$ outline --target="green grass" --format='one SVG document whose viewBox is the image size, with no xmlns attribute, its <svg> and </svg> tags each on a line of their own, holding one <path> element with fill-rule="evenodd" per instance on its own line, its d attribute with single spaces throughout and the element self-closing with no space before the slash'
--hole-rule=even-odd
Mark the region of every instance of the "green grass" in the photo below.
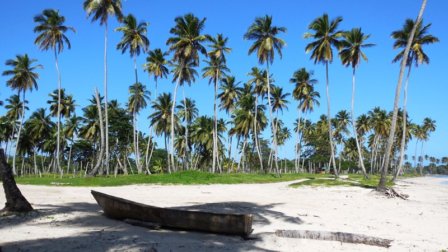
<svg viewBox="0 0 448 252">
<path fill-rule="evenodd" d="M 268 183 L 288 181 L 313 177 L 329 177 L 329 175 L 303 174 L 282 174 L 279 178 L 273 174 L 214 174 L 197 171 L 185 171 L 169 174 L 139 175 L 120 175 L 116 177 L 111 176 L 83 177 L 74 177 L 70 174 L 65 175 L 60 179 L 58 175 L 50 174 L 43 175 L 42 178 L 35 176 L 16 177 L 17 183 L 21 184 L 55 186 L 116 186 L 136 184 L 171 184 L 188 185 L 211 184 L 229 184 L 252 183 Z"/>
<path fill-rule="evenodd" d="M 378 184 L 380 179 L 380 175 L 369 175 L 369 179 L 364 179 L 363 175 L 355 174 L 350 174 L 347 179 L 331 179 L 315 178 L 311 178 L 308 180 L 293 184 L 289 186 L 296 188 L 303 186 L 320 186 L 324 187 L 335 186 L 357 186 L 367 188 L 375 188 Z M 386 184 L 388 186 L 393 186 L 393 183 L 389 180 L 392 178 L 391 176 Z"/>
</svg>

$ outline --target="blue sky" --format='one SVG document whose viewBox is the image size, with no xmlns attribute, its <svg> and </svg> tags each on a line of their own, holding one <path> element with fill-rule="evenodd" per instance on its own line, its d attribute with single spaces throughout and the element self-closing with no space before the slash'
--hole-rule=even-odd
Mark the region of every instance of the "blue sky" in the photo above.
<svg viewBox="0 0 448 252">
<path fill-rule="evenodd" d="M 255 55 L 248 56 L 247 52 L 251 42 L 243 40 L 243 35 L 256 16 L 273 15 L 274 24 L 288 29 L 286 34 L 281 36 L 287 44 L 283 51 L 283 59 L 277 57 L 271 69 L 277 85 L 283 86 L 286 92 L 291 92 L 293 87 L 289 82 L 292 73 L 302 67 L 313 70 L 319 82 L 317 89 L 321 94 L 321 106 L 309 115 L 309 119 L 315 120 L 326 111 L 324 65 L 313 65 L 304 49 L 308 41 L 302 38 L 309 23 L 315 18 L 326 12 L 332 17 L 343 16 L 340 28 L 346 30 L 360 26 L 365 33 L 371 34 L 370 42 L 377 45 L 365 51 L 370 61 L 363 62 L 357 72 L 356 114 L 365 113 L 377 105 L 391 111 L 398 75 L 399 65 L 390 63 L 397 51 L 392 48 L 391 32 L 401 28 L 406 18 L 416 18 L 422 1 L 397 0 L 391 1 L 318 0 L 314 1 L 269 0 L 230 0 L 226 1 L 172 0 L 157 1 L 151 0 L 124 0 L 123 5 L 124 14 L 132 13 L 139 19 L 150 23 L 148 34 L 151 49 L 159 48 L 167 50 L 165 43 L 176 16 L 191 12 L 201 18 L 207 18 L 204 32 L 212 35 L 222 33 L 229 38 L 229 46 L 234 50 L 227 57 L 229 67 L 238 80 L 244 82 L 248 80 L 247 74 L 252 67 L 259 65 Z M 95 87 L 102 91 L 103 79 L 103 58 L 104 28 L 97 23 L 91 23 L 83 9 L 81 0 L 60 1 L 54 0 L 17 0 L 4 2 L 0 11 L 0 30 L 3 35 L 0 41 L 0 72 L 6 70 L 3 62 L 19 54 L 27 53 L 45 67 L 40 73 L 39 90 L 28 94 L 30 112 L 39 107 L 47 107 L 48 94 L 58 86 L 52 53 L 39 51 L 33 43 L 35 39 L 33 17 L 47 7 L 57 9 L 66 17 L 66 24 L 75 27 L 76 33 L 68 33 L 73 49 L 64 51 L 60 56 L 60 65 L 63 87 L 73 95 L 78 105 L 78 115 L 82 115 L 80 109 L 91 96 Z M 412 121 L 420 124 L 425 116 L 437 120 L 437 130 L 431 135 L 430 140 L 425 146 L 425 152 L 436 157 L 447 156 L 448 122 L 445 99 L 448 89 L 445 76 L 446 64 L 443 60 L 448 57 L 448 34 L 444 26 L 448 1 L 435 0 L 428 3 L 424 16 L 424 23 L 433 23 L 429 33 L 439 37 L 441 42 L 424 48 L 431 59 L 430 65 L 425 65 L 413 70 L 410 81 L 408 108 Z M 122 105 L 127 101 L 128 87 L 133 81 L 133 62 L 127 53 L 123 55 L 114 48 L 122 35 L 112 30 L 119 24 L 111 19 L 109 33 L 109 99 L 117 99 Z M 350 108 L 351 88 L 351 70 L 342 66 L 337 58 L 330 67 L 330 88 L 333 114 L 340 110 Z M 212 115 L 213 91 L 207 80 L 200 78 L 191 86 L 185 88 L 186 96 L 195 99 L 201 114 Z M 282 118 L 289 128 L 297 116 L 296 108 L 297 103 L 291 99 L 289 110 L 285 111 Z M 0 75 L 0 99 L 4 100 L 13 93 L 5 85 L 7 78 Z M 141 112 L 139 128 L 148 133 L 149 108 Z M 280 151 L 280 157 L 293 157 L 293 137 Z M 174 86 L 170 78 L 159 82 L 159 92 L 171 92 Z M 154 82 L 139 68 L 139 79 L 153 91 Z M 146 56 L 142 55 L 138 58 L 139 67 L 144 64 Z M 414 143 L 410 143 L 409 156 L 413 155 Z M 6 111 L 0 107 L 0 115 Z M 266 129 L 265 138 L 269 135 Z"/>
</svg>

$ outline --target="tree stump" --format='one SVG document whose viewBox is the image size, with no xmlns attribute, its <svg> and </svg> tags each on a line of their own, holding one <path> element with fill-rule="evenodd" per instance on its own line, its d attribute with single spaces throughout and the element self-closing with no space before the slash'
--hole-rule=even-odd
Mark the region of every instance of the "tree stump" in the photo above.
<svg viewBox="0 0 448 252">
<path fill-rule="evenodd" d="M 0 174 L 3 184 L 3 186 L 6 198 L 6 203 L 4 208 L 0 212 L 28 212 L 33 210 L 31 205 L 22 194 L 16 184 L 12 171 L 11 167 L 7 164 L 5 156 L 3 149 L 0 149 Z"/>
</svg>

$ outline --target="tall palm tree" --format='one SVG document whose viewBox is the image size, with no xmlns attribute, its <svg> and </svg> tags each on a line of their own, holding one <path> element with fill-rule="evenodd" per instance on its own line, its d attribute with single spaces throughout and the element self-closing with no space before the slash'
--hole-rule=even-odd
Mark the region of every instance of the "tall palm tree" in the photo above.
<svg viewBox="0 0 448 252">
<path fill-rule="evenodd" d="M 23 109 L 28 110 L 28 106 L 26 106 L 27 103 L 28 105 L 28 100 L 21 101 L 19 95 L 12 95 L 12 96 L 6 99 L 6 102 L 5 109 L 7 109 L 6 116 L 7 120 L 9 121 L 12 128 L 12 131 L 10 137 L 6 140 L 11 143 L 10 144 L 11 147 L 8 149 L 7 156 L 7 162 L 8 162 L 10 154 L 12 147 L 12 141 L 15 135 L 17 128 L 17 123 L 21 117 L 24 112 Z M 25 102 L 25 107 L 24 104 Z"/>
<path fill-rule="evenodd" d="M 155 83 L 155 90 L 154 94 L 155 100 L 158 96 L 157 91 L 157 83 L 159 78 L 167 78 L 169 71 L 168 66 L 167 68 L 168 62 L 169 61 L 164 58 L 169 54 L 165 52 L 164 51 L 163 53 L 161 49 L 150 50 L 147 59 L 146 57 L 146 62 L 144 65 L 144 70 L 148 72 L 149 76 L 153 75 Z"/>
<path fill-rule="evenodd" d="M 257 67 L 253 67 L 248 75 L 253 78 L 251 78 L 247 83 L 254 86 L 253 91 L 255 95 L 255 101 L 254 108 L 255 106 L 254 121 L 256 122 L 257 120 L 257 115 L 258 101 L 259 97 L 264 98 L 267 92 L 267 87 L 266 83 L 267 77 L 267 72 L 261 70 Z M 257 124 L 258 123 L 253 123 L 254 128 L 254 132 L 255 148 L 256 148 L 260 164 L 260 168 L 263 172 L 264 169 L 263 164 L 263 160 L 261 155 L 261 151 L 259 145 L 258 136 L 259 134 L 257 128 Z"/>
<path fill-rule="evenodd" d="M 371 36 L 363 33 L 361 28 L 353 28 L 352 30 L 348 31 L 343 34 L 343 39 L 341 42 L 342 48 L 339 54 L 343 65 L 347 67 L 352 66 L 352 89 L 351 112 L 351 118 L 353 133 L 358 153 L 359 163 L 362 171 L 365 178 L 368 178 L 364 164 L 361 147 L 359 142 L 357 133 L 356 128 L 356 122 L 354 112 L 355 97 L 356 81 L 355 83 L 356 70 L 361 62 L 361 58 L 366 61 L 369 60 L 362 50 L 362 49 L 374 46 L 374 44 L 364 42 Z"/>
<path fill-rule="evenodd" d="M 218 155 L 217 136 L 216 131 L 217 133 L 217 108 L 216 104 L 217 104 L 218 83 L 221 79 L 227 75 L 230 70 L 227 67 L 224 60 L 224 54 L 219 58 L 215 57 L 212 53 L 210 56 L 210 60 L 205 60 L 206 65 L 203 69 L 203 78 L 209 78 L 209 84 L 212 83 L 214 84 L 214 111 L 213 144 L 212 167 L 212 171 L 214 174 L 216 167 L 216 163 L 218 159 Z"/>
<path fill-rule="evenodd" d="M 377 189 L 383 192 L 386 188 L 386 182 L 391 151 L 393 146 L 394 142 L 397 120 L 398 110 L 402 84 L 404 74 L 406 66 L 408 62 L 409 54 L 416 31 L 419 23 L 421 23 L 424 11 L 426 7 L 427 0 L 423 0 L 419 13 L 416 20 L 416 25 L 414 25 L 408 38 L 401 62 L 399 76 L 395 93 L 394 104 L 391 126 L 387 143 L 386 149 L 385 158 L 382 169 L 381 176 Z"/>
<path fill-rule="evenodd" d="M 147 106 L 147 102 L 150 98 L 150 94 L 145 85 L 139 82 L 130 86 L 129 89 L 130 97 L 129 95 L 128 108 L 132 114 L 133 118 L 133 126 L 134 152 L 136 160 L 136 164 L 138 173 L 142 173 L 142 168 L 140 160 L 139 141 L 139 133 L 137 125 L 137 116 L 139 112 Z M 147 171 L 149 174 L 149 169 Z"/>
<path fill-rule="evenodd" d="M 63 87 L 60 91 L 60 103 L 59 100 L 59 90 L 55 90 L 51 93 L 49 95 L 51 99 L 46 102 L 51 105 L 50 106 L 50 110 L 51 116 L 58 117 L 58 113 L 60 117 L 68 118 L 71 117 L 75 110 L 75 100 L 74 100 L 72 95 L 66 95 L 65 90 Z"/>
<path fill-rule="evenodd" d="M 199 54 L 207 55 L 206 48 L 201 44 L 207 39 L 207 35 L 200 34 L 204 28 L 206 19 L 200 19 L 190 13 L 183 16 L 175 17 L 175 25 L 169 32 L 173 35 L 167 40 L 166 44 L 170 46 L 168 50 L 174 52 L 173 59 L 174 65 L 176 69 L 173 70 L 175 83 L 171 116 L 171 121 L 174 121 L 174 113 L 176 105 L 176 99 L 178 86 L 186 82 L 190 84 L 197 72 L 192 68 L 199 65 Z M 174 124 L 171 124 L 171 160 L 173 168 L 175 168 L 174 155 Z"/>
<path fill-rule="evenodd" d="M 218 99 L 220 99 L 220 108 L 226 111 L 226 113 L 230 113 L 234 110 L 235 110 L 238 98 L 241 96 L 242 88 L 239 86 L 240 82 L 236 82 L 235 77 L 233 76 L 227 76 L 221 80 L 221 93 L 218 94 Z"/>
<path fill-rule="evenodd" d="M 18 96 L 22 95 L 22 107 L 21 120 L 19 126 L 18 135 L 16 141 L 15 155 L 13 157 L 13 173 L 16 174 L 16 159 L 17 149 L 19 144 L 20 136 L 24 120 L 25 112 L 26 108 L 25 107 L 25 96 L 27 91 L 32 91 L 34 87 L 37 91 L 38 87 L 37 80 L 39 76 L 36 70 L 44 67 L 41 64 L 35 65 L 34 64 L 37 60 L 29 58 L 27 54 L 22 55 L 16 55 L 16 58 L 7 60 L 5 64 L 13 69 L 6 70 L 1 74 L 4 76 L 12 76 L 6 83 L 12 90 L 18 90 Z"/>
<path fill-rule="evenodd" d="M 429 64 L 429 57 L 423 50 L 423 46 L 439 42 L 438 38 L 427 33 L 431 25 L 431 24 L 423 26 L 423 20 L 417 26 L 415 33 L 408 56 L 408 60 L 407 64 L 408 70 L 407 76 L 405 82 L 403 104 L 403 111 L 404 115 L 403 124 L 403 132 L 406 132 L 407 101 L 407 97 L 410 73 L 413 65 L 417 67 L 421 64 Z M 403 50 L 400 51 L 393 60 L 393 62 L 397 62 L 403 58 L 405 48 L 411 32 L 415 24 L 413 19 L 407 19 L 402 29 L 392 32 L 392 36 L 395 40 L 394 45 L 394 49 L 402 48 Z M 397 171 L 394 176 L 394 180 L 401 171 L 403 163 L 405 147 L 405 134 L 403 134 L 401 140 L 400 159 Z"/>
<path fill-rule="evenodd" d="M 119 20 L 123 19 L 122 8 L 122 0 L 84 0 L 83 7 L 87 14 L 91 19 L 92 22 L 99 21 L 101 25 L 105 25 L 104 44 L 104 93 L 105 97 L 104 101 L 105 109 L 105 139 L 106 161 L 105 159 L 107 173 L 109 170 L 109 131 L 108 108 L 108 101 L 107 78 L 107 52 L 108 30 L 108 22 L 109 16 L 115 16 Z"/>
<path fill-rule="evenodd" d="M 150 44 L 149 40 L 146 36 L 147 32 L 147 27 L 149 24 L 145 22 L 139 22 L 138 24 L 136 18 L 131 14 L 130 14 L 123 18 L 123 26 L 117 28 L 114 30 L 122 32 L 122 37 L 121 41 L 117 45 L 117 50 L 121 50 L 123 54 L 127 51 L 129 51 L 130 56 L 133 57 L 134 63 L 135 83 L 139 83 L 138 79 L 137 66 L 137 56 L 139 56 L 142 50 L 145 54 L 148 49 Z"/>
<path fill-rule="evenodd" d="M 283 109 L 287 109 L 287 105 L 289 102 L 286 98 L 290 95 L 289 93 L 285 93 L 283 92 L 283 88 L 276 86 L 274 86 L 272 90 L 271 96 L 272 112 L 276 114 L 274 120 L 277 120 L 274 124 L 274 132 L 278 132 L 276 131 L 283 126 L 279 127 L 278 122 L 280 121 L 279 118 L 278 113 L 280 110 L 283 114 Z M 278 143 L 278 137 L 276 133 L 273 137 L 276 137 L 276 143 Z M 279 149 L 274 149 L 274 153 L 277 153 L 276 155 L 278 155 L 278 150 Z M 278 144 L 274 147 L 278 148 Z M 270 168 L 271 169 L 272 165 Z"/>
<path fill-rule="evenodd" d="M 150 116 L 151 121 L 150 123 L 154 128 L 156 134 L 159 135 L 163 134 L 165 142 L 165 149 L 167 154 L 167 158 L 168 172 L 171 173 L 171 168 L 167 140 L 169 131 L 170 132 L 172 121 L 171 111 L 173 100 L 172 102 L 171 94 L 167 93 L 163 93 L 157 97 L 157 98 L 152 104 L 153 113 Z M 174 117 L 176 121 L 177 123 L 177 117 Z"/>
<path fill-rule="evenodd" d="M 273 142 L 273 146 L 275 158 L 276 172 L 279 173 L 278 164 L 278 155 L 276 145 L 277 145 L 275 128 L 273 121 L 271 102 L 271 94 L 269 77 L 269 67 L 274 61 L 275 52 L 279 53 L 280 59 L 282 56 L 282 49 L 285 44 L 285 41 L 277 37 L 281 33 L 287 32 L 285 27 L 272 26 L 272 16 L 267 15 L 263 17 L 257 17 L 252 25 L 248 29 L 244 36 L 245 39 L 254 40 L 254 42 L 249 49 L 249 55 L 256 52 L 260 65 L 266 63 L 267 77 L 267 85 L 269 110 L 271 129 L 274 135 Z"/>
<path fill-rule="evenodd" d="M 187 98 L 183 100 L 182 100 L 180 105 L 177 106 L 179 119 L 180 119 L 185 122 L 185 132 L 188 132 L 191 125 L 194 120 L 198 115 L 199 111 L 194 100 Z M 187 151 L 191 148 L 191 144 L 186 134 L 185 135 L 184 139 L 186 140 L 185 143 L 184 150 L 181 151 L 184 153 L 183 160 L 186 161 L 185 165 L 187 165 L 189 157 Z M 189 166 L 185 168 L 189 169 Z M 186 145 L 189 144 L 189 146 Z"/>
<path fill-rule="evenodd" d="M 304 68 L 295 71 L 289 83 L 295 84 L 292 94 L 295 100 L 299 101 L 298 112 L 298 116 L 297 121 L 298 123 L 297 128 L 300 129 L 301 127 L 300 123 L 302 122 L 301 117 L 301 113 L 305 113 L 314 109 L 315 104 L 319 105 L 319 102 L 317 100 L 320 96 L 318 92 L 314 91 L 314 86 L 319 82 L 315 79 L 311 79 L 314 73 L 312 71 L 308 71 Z M 298 129 L 296 132 L 296 141 L 295 145 L 296 149 L 295 156 L 296 154 L 295 167 L 297 173 L 299 170 L 301 149 L 299 143 L 300 135 Z"/>
<path fill-rule="evenodd" d="M 315 64 L 320 63 L 325 64 L 326 70 L 326 84 L 327 106 L 327 114 L 329 139 L 331 151 L 331 159 L 336 177 L 338 177 L 336 166 L 334 149 L 333 136 L 331 125 L 331 111 L 329 87 L 328 64 L 333 62 L 333 47 L 340 48 L 340 41 L 338 40 L 343 34 L 343 32 L 338 30 L 338 24 L 342 21 L 342 17 L 337 17 L 330 21 L 328 14 L 324 13 L 321 17 L 316 18 L 308 27 L 313 33 L 309 32 L 305 33 L 304 37 L 314 39 L 314 41 L 308 44 L 305 49 L 307 53 L 311 51 L 311 59 L 313 59 Z"/>
<path fill-rule="evenodd" d="M 52 49 L 54 53 L 55 63 L 58 79 L 58 111 L 56 116 L 57 118 L 57 150 L 56 157 L 57 168 L 61 171 L 60 162 L 60 123 L 61 89 L 61 75 L 59 69 L 58 54 L 62 52 L 64 48 L 65 43 L 70 50 L 71 46 L 69 39 L 65 34 L 69 30 L 75 32 L 75 28 L 65 25 L 65 17 L 59 14 L 58 10 L 50 9 L 45 9 L 42 13 L 34 17 L 34 21 L 38 25 L 34 28 L 34 32 L 38 34 L 35 40 L 35 44 L 37 44 L 41 50 L 48 51 L 46 50 Z"/>
</svg>

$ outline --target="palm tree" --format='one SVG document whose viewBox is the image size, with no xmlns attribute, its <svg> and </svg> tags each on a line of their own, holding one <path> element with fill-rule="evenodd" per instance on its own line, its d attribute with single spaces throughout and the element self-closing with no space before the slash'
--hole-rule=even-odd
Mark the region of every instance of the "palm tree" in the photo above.
<svg viewBox="0 0 448 252">
<path fill-rule="evenodd" d="M 217 58 L 215 56 L 216 53 L 211 53 L 210 56 L 210 60 L 205 60 L 205 63 L 207 63 L 207 66 L 203 68 L 203 78 L 209 78 L 209 84 L 213 82 L 214 84 L 214 117 L 213 144 L 212 171 L 214 174 L 216 167 L 216 163 L 218 159 L 218 155 L 217 136 L 216 131 L 217 133 L 217 106 L 216 106 L 218 87 L 218 83 L 221 79 L 227 75 L 230 70 L 227 67 L 224 60 L 223 61 L 224 56 Z"/>
<path fill-rule="evenodd" d="M 277 145 L 275 128 L 273 121 L 271 102 L 271 94 L 269 77 L 269 66 L 274 62 L 275 50 L 279 55 L 281 59 L 282 55 L 282 47 L 286 44 L 285 41 L 277 37 L 281 33 L 286 32 L 286 28 L 274 26 L 272 24 L 272 16 L 265 15 L 267 16 L 256 18 L 253 24 L 248 29 L 244 36 L 245 39 L 254 40 L 254 42 L 249 49 L 249 55 L 256 51 L 260 65 L 266 63 L 267 77 L 267 85 L 269 109 L 270 121 L 272 131 L 274 136 L 273 143 L 275 159 L 276 171 L 278 175 L 278 155 L 276 145 Z"/>
<path fill-rule="evenodd" d="M 182 101 L 181 100 L 181 104 L 177 106 L 179 119 L 180 119 L 186 123 L 185 127 L 185 131 L 187 132 L 193 121 L 198 115 L 199 111 L 194 100 L 187 98 Z M 187 140 L 187 136 L 185 134 L 185 146 L 184 155 L 183 159 L 188 163 L 187 158 L 188 158 L 187 153 L 188 149 L 191 149 L 191 146 L 186 145 L 191 143 Z"/>
<path fill-rule="evenodd" d="M 128 108 L 132 114 L 133 118 L 133 126 L 134 152 L 136 160 L 136 164 L 138 173 L 142 173 L 142 167 L 140 162 L 139 141 L 139 133 L 137 125 L 137 116 L 139 112 L 147 106 L 147 100 L 150 99 L 150 94 L 145 85 L 138 82 L 130 86 L 129 89 L 130 97 L 129 95 Z M 150 173 L 148 168 L 146 172 Z"/>
<path fill-rule="evenodd" d="M 164 58 L 169 54 L 165 52 L 164 51 L 163 53 L 161 49 L 154 49 L 156 50 L 149 51 L 149 54 L 144 65 L 144 70 L 147 71 L 150 76 L 152 75 L 154 76 L 155 86 L 155 90 L 154 97 L 156 98 L 158 97 L 157 90 L 157 83 L 159 78 L 167 78 L 167 76 L 169 72 L 168 67 L 167 69 L 168 61 Z"/>
<path fill-rule="evenodd" d="M 173 61 L 176 69 L 173 70 L 174 76 L 173 82 L 177 82 L 174 88 L 174 93 L 171 116 L 171 121 L 174 121 L 174 112 L 176 105 L 176 99 L 178 86 L 186 82 L 190 84 L 195 80 L 194 77 L 197 73 L 193 68 L 199 65 L 199 53 L 206 55 L 206 49 L 202 44 L 207 38 L 207 36 L 201 34 L 202 31 L 205 25 L 205 18 L 201 20 L 192 14 L 187 14 L 175 18 L 176 25 L 169 31 L 173 36 L 167 40 L 166 44 L 170 46 L 169 50 L 174 52 Z M 174 155 L 174 124 L 171 124 L 171 161 L 174 169 L 175 168 Z"/>
<path fill-rule="evenodd" d="M 35 40 L 35 44 L 37 44 L 41 50 L 48 51 L 46 50 L 52 49 L 54 53 L 55 63 L 58 79 L 58 109 L 56 117 L 57 117 L 57 148 L 56 159 L 57 168 L 62 171 L 60 165 L 60 123 L 61 89 L 61 75 L 59 69 L 58 54 L 62 52 L 64 48 L 65 43 L 70 50 L 71 45 L 69 40 L 65 33 L 70 30 L 75 32 L 75 28 L 64 25 L 65 17 L 60 15 L 57 10 L 49 9 L 45 9 L 42 13 L 34 17 L 34 21 L 38 25 L 34 28 L 34 32 L 38 34 Z"/>
<path fill-rule="evenodd" d="M 423 50 L 423 46 L 435 43 L 439 41 L 439 39 L 427 33 L 431 25 L 431 23 L 423 27 L 423 20 L 417 26 L 410 50 L 408 54 L 408 61 L 407 63 L 408 71 L 405 83 L 404 91 L 403 110 L 404 115 L 403 124 L 403 132 L 406 132 L 407 99 L 408 87 L 411 70 L 413 64 L 417 67 L 421 64 L 429 64 L 429 58 Z M 403 48 L 399 53 L 393 60 L 393 62 L 397 62 L 403 58 L 405 48 L 411 32 L 415 24 L 412 19 L 407 19 L 401 30 L 397 30 L 392 32 L 392 36 L 395 40 L 394 45 L 394 49 Z M 400 158 L 399 165 L 397 171 L 394 176 L 394 180 L 401 171 L 402 166 L 404 157 L 405 141 L 405 134 L 403 134 L 401 141 Z"/>
<path fill-rule="evenodd" d="M 343 34 L 343 39 L 341 42 L 342 48 L 339 54 L 343 65 L 347 67 L 352 66 L 352 90 L 351 113 L 353 133 L 355 140 L 358 153 L 359 163 L 362 171 L 365 178 L 368 178 L 364 164 L 361 147 L 359 142 L 358 137 L 356 130 L 356 122 L 354 113 L 355 95 L 356 81 L 355 83 L 356 70 L 361 62 L 361 58 L 366 61 L 369 60 L 362 50 L 362 49 L 374 46 L 374 44 L 364 42 L 371 36 L 370 35 L 366 35 L 362 32 L 361 28 L 353 28 L 353 29 Z"/>
<path fill-rule="evenodd" d="M 92 22 L 100 20 L 100 25 L 105 25 L 104 44 L 104 92 L 105 98 L 104 102 L 105 108 L 105 138 L 106 160 L 105 160 L 107 172 L 109 172 L 109 131 L 108 108 L 108 101 L 107 78 L 107 54 L 108 24 L 108 20 L 110 15 L 115 16 L 119 20 L 123 19 L 122 8 L 122 0 L 84 0 L 83 7 L 87 14 L 91 19 Z"/>
<path fill-rule="evenodd" d="M 150 123 L 154 128 L 157 135 L 164 134 L 165 148 L 167 155 L 168 172 L 171 173 L 171 169 L 167 140 L 169 131 L 170 132 L 172 116 L 171 117 L 172 110 L 171 110 L 173 102 L 170 94 L 166 93 L 163 93 L 157 97 L 157 98 L 152 104 L 153 113 L 150 115 L 151 123 Z M 177 117 L 174 117 L 176 121 L 177 123 Z"/>
<path fill-rule="evenodd" d="M 6 83 L 11 89 L 18 91 L 18 96 L 22 95 L 22 101 L 21 122 L 20 120 L 18 135 L 16 141 L 16 147 L 15 154 L 13 158 L 13 174 L 16 174 L 16 164 L 15 160 L 16 160 L 17 149 L 19 144 L 20 136 L 24 120 L 25 112 L 25 104 L 26 104 L 25 100 L 26 91 L 32 91 L 34 87 L 37 91 L 38 87 L 37 80 L 40 76 L 35 71 L 40 68 L 44 68 L 41 64 L 33 65 L 37 60 L 29 58 L 27 54 L 23 55 L 16 55 L 16 58 L 7 60 L 5 64 L 13 69 L 9 70 L 5 70 L 2 74 L 4 76 L 12 76 Z"/>
<path fill-rule="evenodd" d="M 137 56 L 139 56 L 142 50 L 145 54 L 148 49 L 150 44 L 149 40 L 146 36 L 148 23 L 144 22 L 137 23 L 136 19 L 131 13 L 127 16 L 123 18 L 123 26 L 117 28 L 114 30 L 122 32 L 122 37 L 121 41 L 117 45 L 117 50 L 121 50 L 123 54 L 127 51 L 129 51 L 130 56 L 133 57 L 134 63 L 135 83 L 139 83 L 138 79 L 137 68 Z"/>
<path fill-rule="evenodd" d="M 319 101 L 316 99 L 320 97 L 318 92 L 314 91 L 314 86 L 319 82 L 315 79 L 312 79 L 313 73 L 312 71 L 308 71 L 304 68 L 295 71 L 289 82 L 295 85 L 292 95 L 299 102 L 298 111 L 298 116 L 297 121 L 298 123 L 297 128 L 300 129 L 301 127 L 300 123 L 302 122 L 301 117 L 301 113 L 305 113 L 314 109 L 314 104 L 319 105 Z M 299 143 L 299 131 L 297 130 L 295 147 L 296 145 L 296 160 L 295 164 L 297 173 L 299 169 L 301 150 Z"/>
<path fill-rule="evenodd" d="M 226 113 L 231 113 L 236 107 L 236 103 L 238 99 L 241 95 L 242 89 L 243 88 L 239 87 L 240 82 L 236 82 L 235 77 L 233 76 L 227 76 L 221 80 L 221 93 L 218 94 L 218 99 L 220 99 L 220 108 L 226 111 Z"/>
<path fill-rule="evenodd" d="M 49 95 L 51 99 L 46 102 L 51 105 L 50 106 L 50 110 L 51 116 L 57 117 L 58 115 L 61 117 L 69 118 L 74 113 L 75 109 L 75 100 L 74 100 L 72 95 L 66 95 L 65 93 L 65 89 L 62 88 L 60 91 L 60 104 L 59 101 L 59 90 L 57 89 L 55 90 L 51 93 Z"/>
<path fill-rule="evenodd" d="M 316 40 L 307 45 L 305 49 L 307 53 L 311 51 L 311 59 L 313 59 L 315 64 L 320 63 L 325 64 L 326 70 L 326 84 L 327 106 L 327 114 L 329 139 L 331 151 L 331 159 L 336 177 L 338 177 L 336 166 L 333 139 L 333 133 L 331 127 L 331 121 L 329 85 L 328 66 L 333 60 L 333 47 L 340 48 L 340 41 L 338 40 L 344 33 L 338 30 L 338 24 L 342 21 L 342 17 L 337 17 L 330 21 L 328 16 L 325 12 L 321 17 L 317 18 L 307 27 L 315 33 L 305 33 L 304 37 L 308 39 L 309 37 Z"/>
<path fill-rule="evenodd" d="M 274 86 L 272 90 L 271 102 L 272 106 L 272 112 L 277 114 L 276 115 L 274 119 L 275 120 L 277 121 L 274 123 L 274 132 L 278 132 L 277 131 L 279 127 L 278 123 L 279 119 L 278 117 L 278 113 L 280 110 L 283 114 L 283 109 L 287 109 L 287 105 L 289 102 L 286 98 L 291 94 L 287 93 L 283 93 L 283 88 L 275 86 Z M 273 135 L 273 137 L 277 137 L 276 142 L 277 144 L 279 138 L 276 133 L 276 135 Z M 276 155 L 278 155 L 278 149 L 274 149 L 274 153 L 277 153 Z M 274 147 L 278 148 L 279 143 Z M 271 169 L 272 165 L 270 168 Z"/>
<path fill-rule="evenodd" d="M 229 53 L 233 50 L 231 48 L 227 47 L 228 38 L 223 36 L 223 34 L 217 34 L 216 38 L 211 36 L 207 36 L 208 39 L 211 44 L 209 46 L 211 49 L 208 53 L 209 56 L 212 57 L 219 59 L 226 63 L 225 53 Z"/>
<path fill-rule="evenodd" d="M 395 134 L 396 128 L 399 103 L 401 91 L 402 82 L 406 66 L 408 62 L 409 54 L 412 44 L 418 25 L 414 25 L 412 29 L 406 44 L 406 47 L 403 53 L 403 57 L 401 62 L 399 76 L 395 93 L 394 104 L 391 126 L 387 143 L 385 157 L 381 174 L 381 177 L 378 186 L 377 190 L 384 191 L 386 188 L 386 182 L 391 151 L 394 143 Z M 422 20 L 423 14 L 426 7 L 427 0 L 423 0 L 419 13 L 416 20 L 416 24 L 420 24 Z"/>
<path fill-rule="evenodd" d="M 26 106 L 27 103 L 28 105 L 28 100 L 21 101 L 19 95 L 12 95 L 12 96 L 6 99 L 7 104 L 5 105 L 5 109 L 7 109 L 6 116 L 6 117 L 12 128 L 12 131 L 10 137 L 6 140 L 11 143 L 11 148 L 8 149 L 7 156 L 7 162 L 8 162 L 12 146 L 12 141 L 15 135 L 17 126 L 18 126 L 17 123 L 23 113 L 24 113 L 23 108 L 28 111 L 28 106 Z M 24 108 L 23 104 L 24 106 L 23 101 L 25 104 Z M 6 153 L 6 148 L 5 151 Z"/>
</svg>

